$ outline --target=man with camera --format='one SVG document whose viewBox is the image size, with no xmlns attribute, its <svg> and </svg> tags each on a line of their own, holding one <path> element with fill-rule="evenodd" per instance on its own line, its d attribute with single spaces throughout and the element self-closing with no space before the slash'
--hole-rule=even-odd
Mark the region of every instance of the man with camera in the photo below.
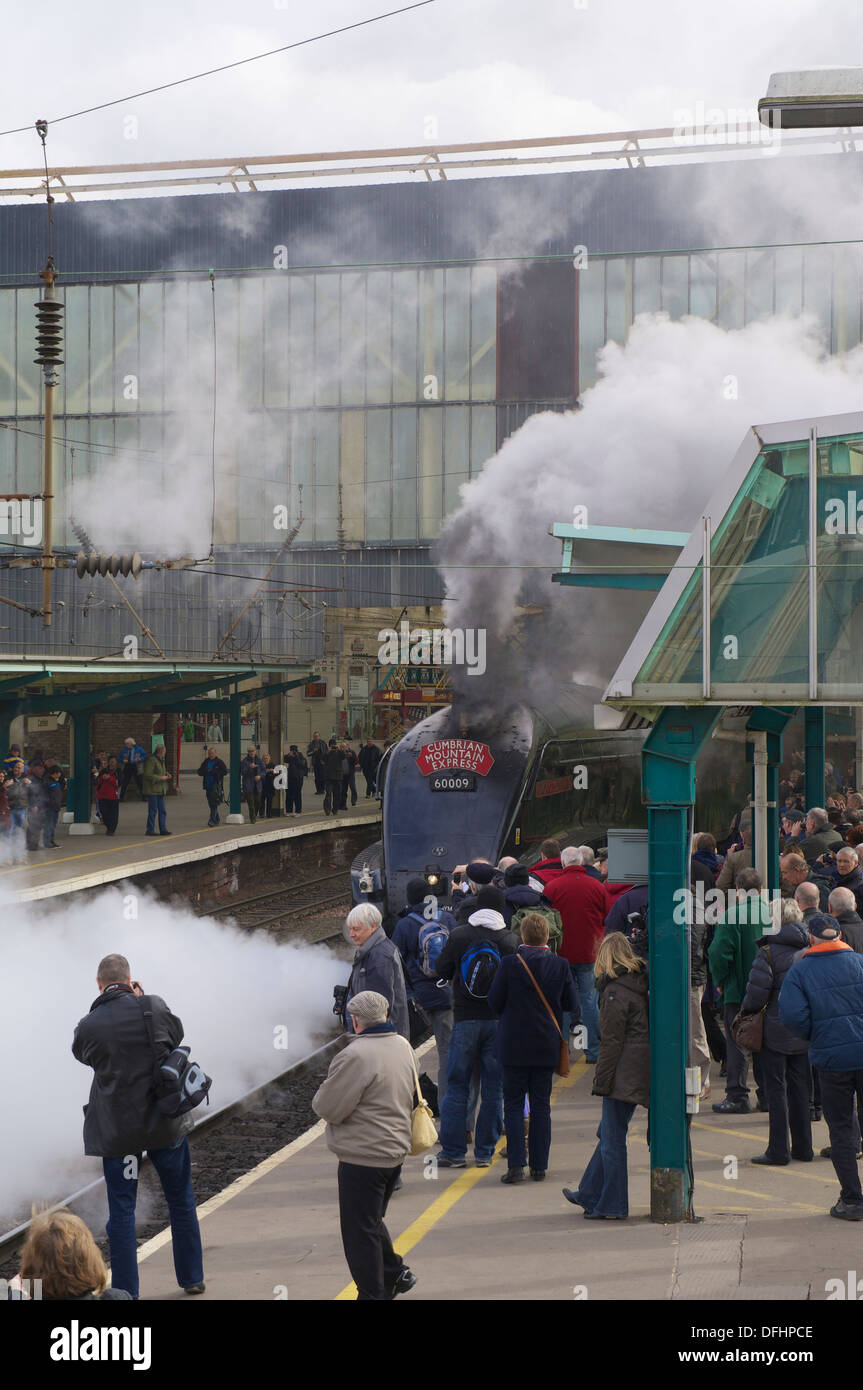
<svg viewBox="0 0 863 1390">
<path fill-rule="evenodd" d="M 188 1294 L 204 1293 L 202 1249 L 191 1179 L 191 1161 L 186 1131 L 193 1126 L 189 1115 L 169 1119 L 157 1105 L 155 1074 L 157 1065 L 183 1040 L 183 1025 L 159 996 L 145 994 L 140 982 L 131 980 L 129 962 L 120 954 L 110 954 L 101 961 L 97 973 L 98 996 L 75 1030 L 72 1051 L 76 1059 L 94 1070 L 89 1102 L 84 1108 L 84 1154 L 102 1157 L 109 1207 L 108 1233 L 113 1286 L 139 1297 L 135 1229 L 137 1183 L 142 1153 L 145 1149 L 158 1174 L 170 1212 L 175 1270 L 179 1284 Z"/>
</svg>

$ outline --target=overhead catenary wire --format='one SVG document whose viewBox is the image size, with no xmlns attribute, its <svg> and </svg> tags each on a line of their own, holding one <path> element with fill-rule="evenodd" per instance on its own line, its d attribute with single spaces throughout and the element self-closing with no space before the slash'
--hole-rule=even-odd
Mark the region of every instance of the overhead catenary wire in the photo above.
<svg viewBox="0 0 863 1390">
<path fill-rule="evenodd" d="M 199 80 L 348 32 L 356 30 L 434 3 L 437 0 L 415 0 L 411 4 L 330 30 L 262 53 L 221 65 L 212 69 L 168 82 L 57 117 L 46 123 L 53 125 L 74 119 Z M 0 138 L 30 131 L 30 124 L 0 132 Z"/>
</svg>

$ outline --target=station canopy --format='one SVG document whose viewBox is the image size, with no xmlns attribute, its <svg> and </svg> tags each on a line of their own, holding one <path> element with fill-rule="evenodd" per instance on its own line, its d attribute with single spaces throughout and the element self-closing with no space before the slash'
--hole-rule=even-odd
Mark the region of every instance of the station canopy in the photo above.
<svg viewBox="0 0 863 1390">
<path fill-rule="evenodd" d="M 709 704 L 726 706 L 850 704 L 863 701 L 863 610 L 863 412 L 752 427 L 679 556 L 605 692 L 604 702 L 653 717 L 662 706 Z"/>
</svg>

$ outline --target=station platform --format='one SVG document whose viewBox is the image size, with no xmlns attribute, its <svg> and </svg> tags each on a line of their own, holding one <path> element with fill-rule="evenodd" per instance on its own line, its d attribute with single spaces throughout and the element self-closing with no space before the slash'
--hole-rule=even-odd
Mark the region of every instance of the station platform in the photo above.
<svg viewBox="0 0 863 1390">
<path fill-rule="evenodd" d="M 28 852 L 26 864 L 0 863 L 0 890 L 21 902 L 50 898 L 179 867 L 192 861 L 229 854 L 236 850 L 302 836 L 320 831 L 380 824 L 379 801 L 362 798 L 335 817 L 322 814 L 323 796 L 304 789 L 304 812 L 297 818 L 275 817 L 241 825 L 225 823 L 226 806 L 221 808 L 222 824 L 214 828 L 207 828 L 208 808 L 197 777 L 190 779 L 181 779 L 180 794 L 167 799 L 168 838 L 146 836 L 147 803 L 132 799 L 121 803 L 117 832 L 108 840 L 101 824 L 95 824 L 95 835 L 69 835 L 67 825 L 58 824 L 56 835 L 60 848 Z"/>
<path fill-rule="evenodd" d="M 645 1110 L 635 1111 L 629 1138 L 630 1218 L 624 1222 L 584 1221 L 581 1209 L 566 1203 L 560 1188 L 575 1186 L 592 1153 L 602 1103 L 589 1093 L 594 1069 L 580 1062 L 553 1090 L 551 1166 L 545 1182 L 501 1186 L 505 1163 L 497 1152 L 489 1169 L 437 1170 L 422 1156 L 405 1160 L 402 1189 L 392 1197 L 386 1221 L 395 1245 L 417 1277 L 417 1286 L 401 1301 L 748 1300 L 825 1300 L 827 1280 L 842 1278 L 859 1265 L 859 1230 L 827 1215 L 840 1193 L 834 1171 L 827 1158 L 781 1168 L 752 1167 L 750 1158 L 765 1151 L 767 1115 L 718 1116 L 708 1107 L 691 1121 L 697 1222 L 663 1227 L 649 1221 L 649 1165 Z M 355 1298 L 340 1242 L 335 1157 L 326 1147 L 322 1122 L 200 1207 L 206 1289 L 203 1300 L 347 1300 Z M 174 1278 L 169 1230 L 139 1248 L 142 1300 L 185 1299 Z M 816 1152 L 829 1142 L 824 1122 L 812 1125 Z M 435 1074 L 433 1043 L 428 1043 L 422 1066 Z M 712 1100 L 724 1093 L 715 1067 Z"/>
</svg>

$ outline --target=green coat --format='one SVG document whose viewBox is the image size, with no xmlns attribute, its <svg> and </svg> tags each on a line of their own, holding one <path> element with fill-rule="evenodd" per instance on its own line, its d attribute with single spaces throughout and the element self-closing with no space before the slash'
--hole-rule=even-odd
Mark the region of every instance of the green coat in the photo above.
<svg viewBox="0 0 863 1390">
<path fill-rule="evenodd" d="M 740 1005 L 745 994 L 750 971 L 756 954 L 759 940 L 765 933 L 774 930 L 768 903 L 760 899 L 757 904 L 749 897 L 732 906 L 717 924 L 708 955 L 710 971 L 714 982 L 722 991 L 723 1004 Z"/>
<path fill-rule="evenodd" d="M 145 761 L 143 771 L 143 795 L 165 795 L 170 781 L 165 762 L 157 759 L 154 755 L 150 755 Z"/>
</svg>

